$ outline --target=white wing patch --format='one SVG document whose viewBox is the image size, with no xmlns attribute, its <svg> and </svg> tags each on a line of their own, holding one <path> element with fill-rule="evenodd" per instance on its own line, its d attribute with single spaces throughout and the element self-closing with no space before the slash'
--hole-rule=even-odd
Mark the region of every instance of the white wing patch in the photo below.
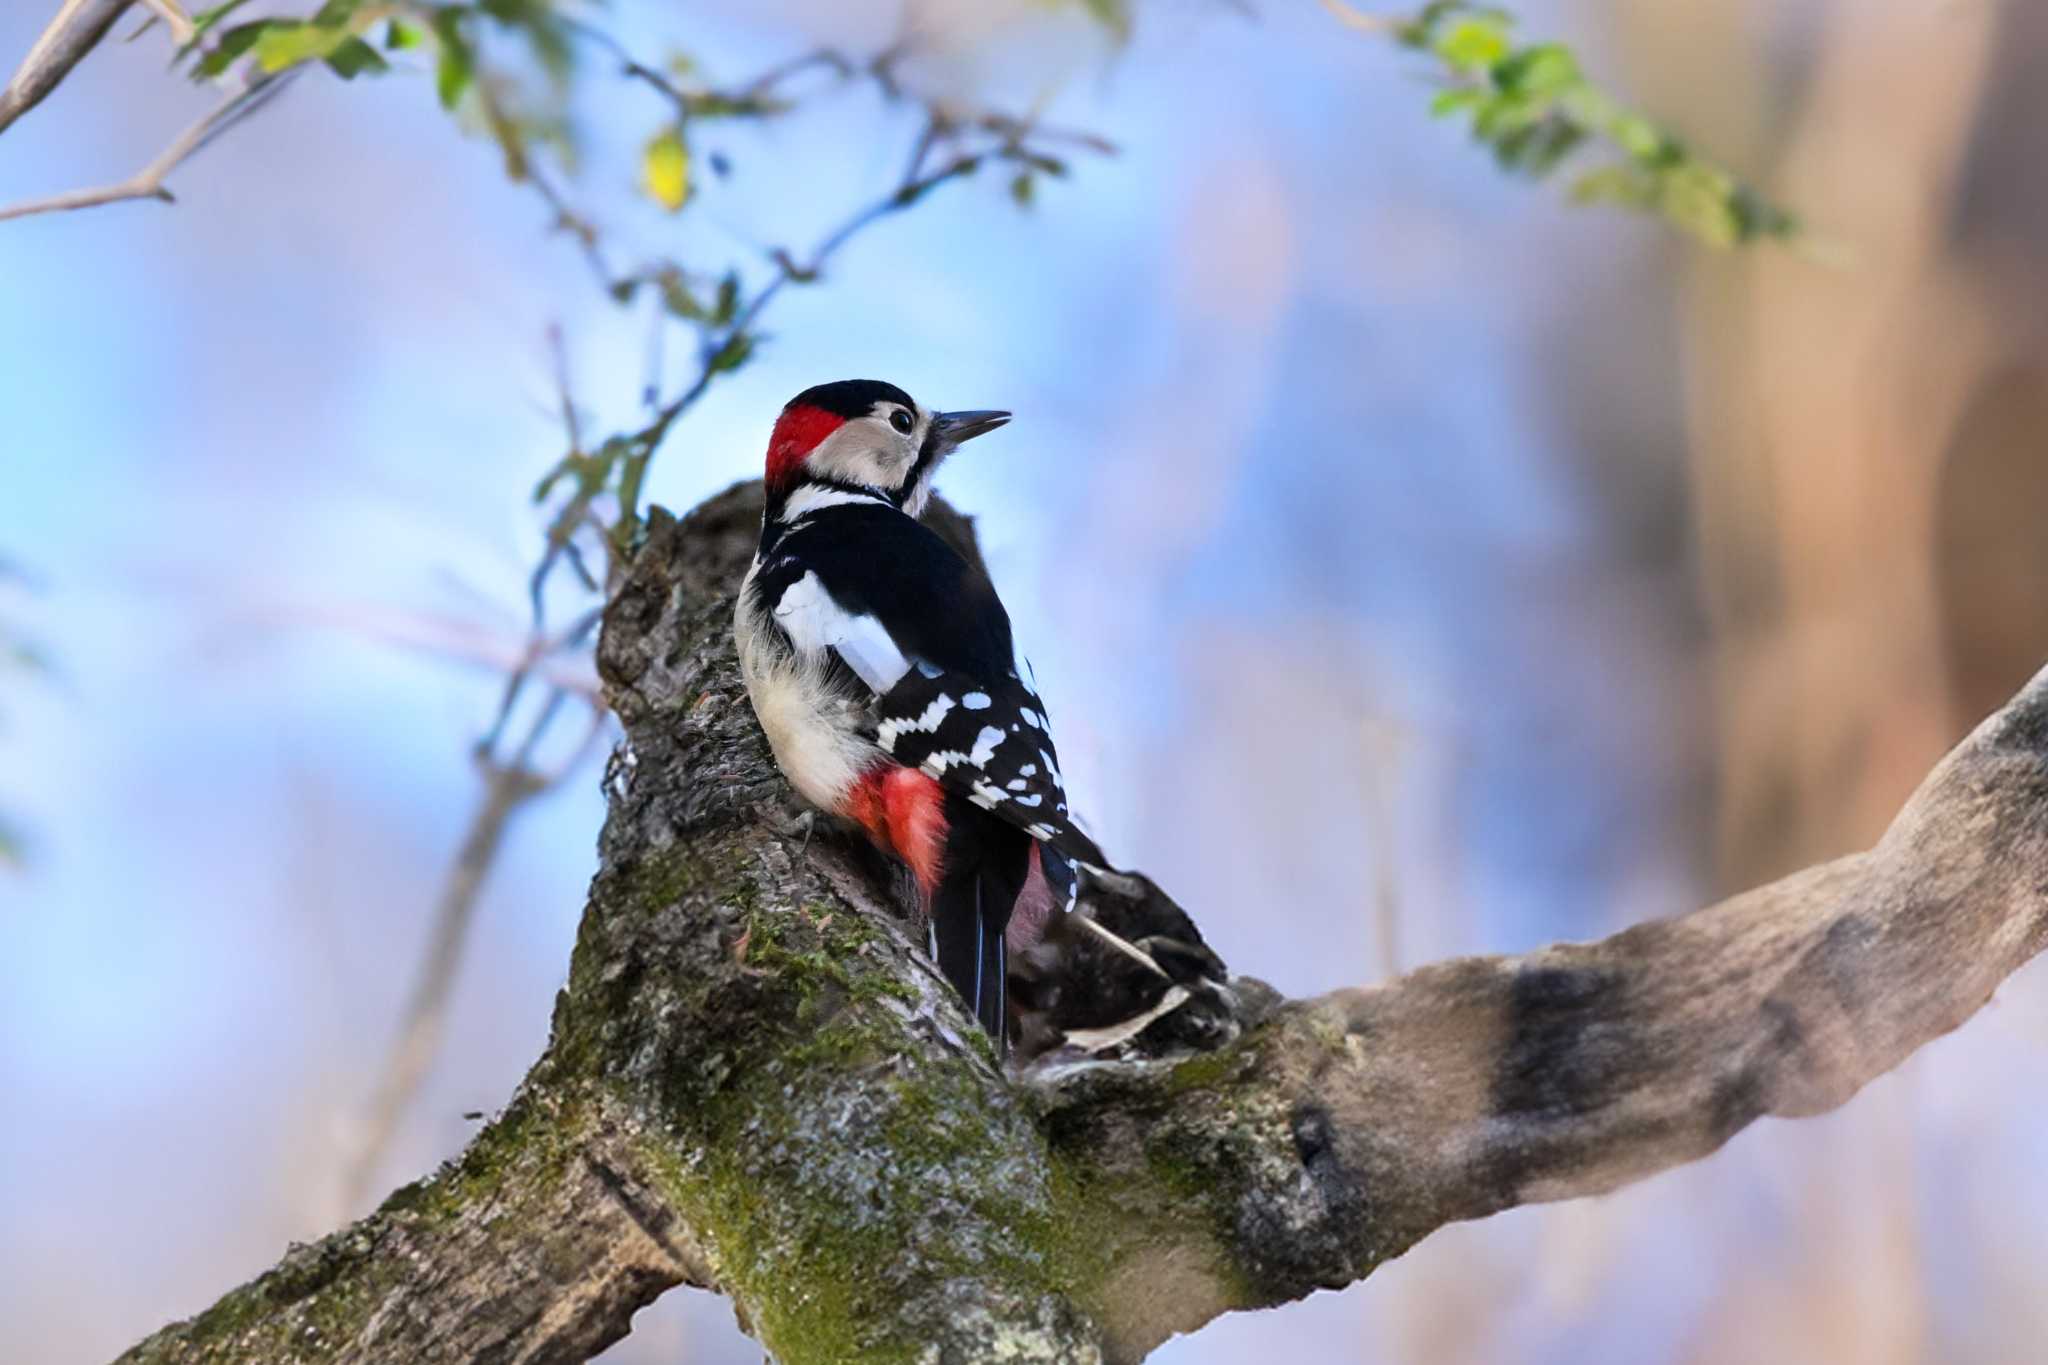
<svg viewBox="0 0 2048 1365">
<path fill-rule="evenodd" d="M 848 613 L 831 598 L 815 572 L 807 572 L 784 591 L 774 608 L 774 617 L 800 655 L 821 655 L 827 649 L 835 649 L 856 675 L 877 694 L 890 690 L 909 670 L 911 665 L 881 622 L 871 615 Z"/>
</svg>

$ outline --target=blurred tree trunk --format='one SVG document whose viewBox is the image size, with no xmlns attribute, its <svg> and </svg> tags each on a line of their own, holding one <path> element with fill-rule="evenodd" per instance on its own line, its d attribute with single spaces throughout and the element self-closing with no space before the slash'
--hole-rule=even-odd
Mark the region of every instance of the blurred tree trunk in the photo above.
<svg viewBox="0 0 2048 1365">
<path fill-rule="evenodd" d="M 1660 110 L 1719 146 L 1788 201 L 1813 207 L 1815 231 L 1842 244 L 1841 261 L 1826 265 L 1779 253 L 1692 260 L 1684 293 L 1690 459 L 1701 590 L 1711 623 L 1717 746 L 1716 873 L 1720 887 L 1744 886 L 1869 841 L 1930 760 L 2001 700 L 2037 662 L 2048 633 L 2025 630 L 2014 600 L 2030 577 L 2014 562 L 2043 555 L 2039 532 L 1985 541 L 1987 497 L 1961 510 L 1951 453 L 2012 344 L 1990 271 L 1957 231 L 1966 169 L 1992 92 L 2000 31 L 2021 21 L 2022 6 L 1951 7 L 1835 0 L 1797 6 L 1667 3 L 1627 9 L 1623 27 L 1641 84 L 1667 103 Z M 1929 1330 L 1920 1265 L 1911 1128 L 1896 1111 L 1801 1182 L 1813 1233 L 1756 1287 L 1752 1311 L 1707 1325 L 1723 1353 L 1918 1360 Z M 2040 486 L 2037 443 L 2021 440 L 1984 454 L 1965 486 L 2017 499 Z"/>
<path fill-rule="evenodd" d="M 1645 82 L 1681 103 L 1673 113 L 1720 145 L 1748 146 L 1751 164 L 1776 163 L 1775 190 L 1793 202 L 1819 206 L 1816 233 L 1841 243 L 1846 259 L 1830 268 L 1785 252 L 1695 258 L 1686 292 L 1693 478 L 1704 596 L 1714 628 L 1720 744 L 1718 866 L 1722 887 L 1744 886 L 1868 842 L 1954 733 L 1936 571 L 1936 513 L 1944 453 L 1997 342 L 1975 279 L 1950 251 L 1950 218 L 1999 23 L 1996 8 L 1835 2 L 1800 12 L 1816 26 L 1796 43 L 1785 42 L 1781 10 L 1662 4 L 1636 19 L 1659 34 Z M 1770 91 L 1728 86 L 1730 72 L 1750 72 L 1757 87 L 1795 44 L 1808 67 L 1799 77 L 1783 146 L 1760 146 Z"/>
</svg>

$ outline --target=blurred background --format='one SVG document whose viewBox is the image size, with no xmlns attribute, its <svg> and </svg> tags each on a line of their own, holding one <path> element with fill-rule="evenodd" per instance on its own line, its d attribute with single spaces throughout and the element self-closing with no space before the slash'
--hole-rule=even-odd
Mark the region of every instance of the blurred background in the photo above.
<svg viewBox="0 0 2048 1365">
<path fill-rule="evenodd" d="M 1298 995 L 1371 980 L 1446 954 L 1516 951 L 1681 911 L 1870 841 L 1937 756 L 2048 659 L 2048 7 L 1993 0 L 1544 0 L 1519 7 L 1528 31 L 1569 38 L 1605 82 L 1792 206 L 1843 249 L 1834 265 L 1770 245 L 1730 253 L 1503 176 L 1454 128 L 1428 119 L 1414 61 L 1307 0 L 1156 0 L 1120 51 L 1079 6 L 914 3 L 925 45 L 900 74 L 917 98 L 1005 98 L 1116 142 L 1019 209 L 995 175 L 951 185 L 847 246 L 822 282 L 777 300 L 758 359 L 712 388 L 652 464 L 650 497 L 679 510 L 757 469 L 774 411 L 800 387 L 857 374 L 891 379 L 934 406 L 1013 408 L 1017 422 L 949 467 L 942 491 L 971 514 L 1058 723 L 1071 791 L 1107 849 L 1177 891 L 1230 965 Z M 539 1052 L 594 860 L 602 750 L 565 722 L 538 759 L 564 779 L 513 813 L 455 972 L 440 1047 L 387 1143 L 366 1138 L 379 1080 L 481 786 L 470 756 L 527 632 L 527 580 L 546 529 L 530 491 L 564 447 L 550 328 L 593 427 L 636 426 L 649 362 L 649 310 L 609 302 L 544 204 L 436 107 L 431 78 L 344 84 L 318 71 L 172 178 L 180 199 L 0 223 L 0 630 L 50 666 L 0 673 L 0 812 L 22 849 L 0 898 L 0 1360 L 66 1365 L 106 1358 L 453 1155 Z M 1825 1119 L 1757 1124 L 1713 1158 L 1607 1197 L 1448 1228 L 1351 1290 L 1217 1322 L 1156 1359 L 1435 1362 L 2028 1361 L 2048 1334 L 2048 977 L 2034 967 L 1976 1018 Z M 918 116 L 851 82 L 776 123 L 717 130 L 731 173 L 674 219 L 635 190 L 651 92 L 599 77 L 579 92 L 580 172 L 566 187 L 619 247 L 751 262 L 768 242 L 809 242 L 901 174 Z M 0 202 L 127 175 L 211 98 L 165 73 L 161 34 L 104 46 L 0 142 Z M 897 3 L 617 5 L 612 32 L 737 77 L 825 43 L 872 53 L 905 22 Z M 757 1361 L 722 1300 L 679 1289 L 645 1312 L 608 1362 Z M 0 6 L 0 64 L 26 50 L 53 4 Z"/>
</svg>

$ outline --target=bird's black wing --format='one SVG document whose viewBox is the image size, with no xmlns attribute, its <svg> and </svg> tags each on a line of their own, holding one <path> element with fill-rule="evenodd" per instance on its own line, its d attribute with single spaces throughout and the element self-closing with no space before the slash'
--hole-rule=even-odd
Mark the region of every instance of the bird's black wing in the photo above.
<svg viewBox="0 0 2048 1365">
<path fill-rule="evenodd" d="M 1101 868 L 1108 866 L 1097 844 L 1073 824 L 1042 700 L 1011 668 L 995 679 L 942 669 L 919 660 L 877 704 L 877 742 L 899 762 L 917 768 L 1075 862 Z"/>
<path fill-rule="evenodd" d="M 1021 674 L 1007 614 L 987 578 L 926 526 L 890 507 L 850 505 L 825 509 L 794 526 L 774 547 L 761 575 L 764 592 L 803 617 L 784 617 L 796 633 L 833 649 L 873 690 L 874 739 L 896 761 L 918 769 L 1076 862 L 1104 868 L 1102 851 L 1072 821 L 1043 703 Z"/>
</svg>

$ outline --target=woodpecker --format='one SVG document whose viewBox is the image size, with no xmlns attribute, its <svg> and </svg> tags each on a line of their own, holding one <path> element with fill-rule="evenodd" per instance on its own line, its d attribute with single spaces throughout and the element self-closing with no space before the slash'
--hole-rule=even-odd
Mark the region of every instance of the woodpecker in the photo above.
<svg viewBox="0 0 2048 1365">
<path fill-rule="evenodd" d="M 760 543 L 736 604 L 735 643 L 750 698 L 782 772 L 804 800 L 859 827 L 877 847 L 907 863 L 920 890 L 933 959 L 1002 1052 L 1006 1041 L 1005 974 L 1008 949 L 1034 943 L 1050 917 L 1071 901 L 1075 863 L 1101 869 L 1104 855 L 1072 822 L 1045 710 L 1014 647 L 1009 617 L 988 578 L 920 520 L 939 464 L 961 443 L 1006 424 L 1007 411 L 929 411 L 891 383 L 855 379 L 808 388 L 785 406 L 773 428 L 765 460 L 766 505 Z"/>
</svg>

